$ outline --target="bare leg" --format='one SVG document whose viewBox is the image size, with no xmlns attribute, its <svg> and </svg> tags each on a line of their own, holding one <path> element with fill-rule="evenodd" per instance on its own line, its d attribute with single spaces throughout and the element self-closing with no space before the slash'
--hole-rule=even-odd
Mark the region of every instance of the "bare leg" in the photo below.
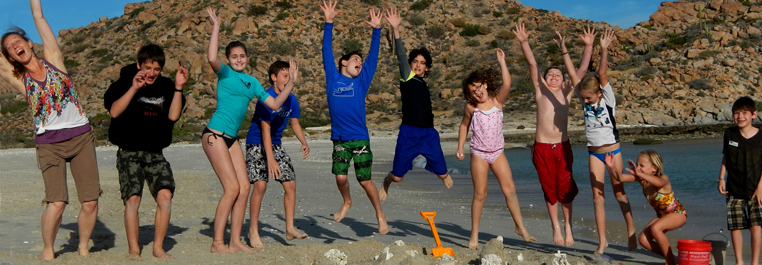
<svg viewBox="0 0 762 265">
<path fill-rule="evenodd" d="M 141 259 L 141 252 L 138 241 L 139 239 L 139 214 L 138 214 L 141 201 L 141 197 L 137 195 L 132 195 L 134 196 L 129 197 L 125 203 L 124 214 L 124 223 L 126 234 L 128 246 L 128 252 L 131 256 L 140 261 Z"/>
<path fill-rule="evenodd" d="M 659 218 L 653 218 L 647 225 L 640 234 L 639 237 L 639 241 L 642 247 L 651 252 L 654 252 L 653 248 L 654 249 L 658 247 L 659 246 L 655 246 L 651 240 L 654 237 L 652 236 L 650 226 L 651 228 L 652 224 L 659 220 Z"/>
<path fill-rule="evenodd" d="M 515 223 L 515 233 L 523 238 L 527 242 L 532 242 L 536 240 L 533 236 L 530 235 L 524 225 L 518 200 L 516 194 L 515 184 L 514 183 L 510 166 L 504 154 L 501 154 L 494 163 L 490 166 L 497 179 L 505 198 L 507 206 Z"/>
<path fill-rule="evenodd" d="M 385 216 L 382 210 L 377 189 L 374 183 L 370 180 L 360 182 L 361 187 L 364 189 L 375 211 L 378 223 L 379 230 L 379 234 L 384 235 L 388 233 L 388 227 L 385 218 Z"/>
<path fill-rule="evenodd" d="M 224 244 L 224 234 L 226 225 L 234 204 L 239 194 L 240 189 L 231 157 L 230 153 L 222 137 L 211 137 L 211 133 L 207 133 L 202 136 L 202 146 L 215 172 L 223 187 L 224 192 L 218 204 L 215 212 L 213 245 L 210 252 L 222 254 L 229 254 L 235 252 Z"/>
<path fill-rule="evenodd" d="M 250 184 L 243 151 L 240 144 L 237 142 L 230 147 L 230 154 L 235 172 L 236 179 L 240 188 L 231 213 L 231 217 L 230 239 L 229 248 L 235 251 L 254 252 L 254 250 L 245 245 L 241 240 L 242 228 L 248 201 L 249 201 Z"/>
<path fill-rule="evenodd" d="M 554 244 L 559 245 L 564 245 L 564 240 L 559 221 L 558 216 L 558 205 L 561 203 L 556 202 L 555 204 L 551 204 L 551 203 L 546 201 L 546 205 L 551 221 L 552 228 L 553 232 L 553 238 Z"/>
<path fill-rule="evenodd" d="M 564 227 L 565 233 L 565 238 L 564 245 L 568 247 L 570 247 L 575 243 L 572 230 L 572 204 L 571 202 L 569 203 L 562 203 L 562 210 L 564 215 L 565 223 Z"/>
<path fill-rule="evenodd" d="M 451 177 L 448 172 L 448 174 L 441 175 L 437 175 L 442 181 L 444 186 L 448 189 L 449 189 L 452 187 L 453 183 L 453 181 Z"/>
<path fill-rule="evenodd" d="M 400 182 L 404 178 L 400 177 L 394 176 L 392 172 L 389 172 L 387 176 L 385 178 L 382 187 L 379 191 L 379 197 L 380 201 L 385 201 L 387 197 L 390 186 L 392 182 Z"/>
<path fill-rule="evenodd" d="M 632 215 L 630 204 L 625 191 L 623 183 L 613 178 L 611 172 L 609 172 L 609 175 L 615 196 L 616 200 L 617 200 L 624 218 L 627 226 L 628 238 L 628 250 L 632 251 L 637 248 L 637 240 L 635 234 L 636 232 Z M 618 172 L 622 172 L 623 164 L 620 152 L 614 156 L 615 167 Z"/>
<path fill-rule="evenodd" d="M 343 203 L 339 211 L 333 215 L 336 222 L 340 222 L 345 216 L 352 204 L 351 196 L 350 195 L 349 184 L 347 179 L 347 175 L 336 175 L 336 183 L 341 195 L 343 199 Z"/>
<path fill-rule="evenodd" d="M 80 242 L 79 241 L 78 251 L 80 256 L 90 256 L 88 245 L 97 219 L 98 207 L 98 200 L 94 200 L 81 203 L 81 209 L 78 218 L 78 230 Z"/>
<path fill-rule="evenodd" d="M 472 200 L 471 215 L 472 226 L 471 227 L 471 235 L 469 241 L 469 249 L 475 250 L 478 249 L 478 243 L 479 225 L 487 192 L 487 181 L 489 165 L 484 159 L 475 155 L 471 154 L 471 162 L 470 164 L 472 180 L 474 188 L 474 195 Z"/>
<path fill-rule="evenodd" d="M 43 250 L 40 259 L 49 261 L 55 259 L 53 246 L 57 233 L 61 223 L 61 217 L 66 207 L 66 203 L 61 201 L 62 202 L 49 202 L 46 206 L 41 218 L 41 227 L 43 242 Z"/>
<path fill-rule="evenodd" d="M 744 264 L 742 252 L 743 252 L 743 241 L 742 230 L 738 229 L 734 229 L 736 230 L 731 230 L 731 237 L 733 244 L 733 249 L 735 254 L 736 262 L 737 265 L 742 265 Z"/>
<path fill-rule="evenodd" d="M 666 260 L 666 265 L 672 265 L 677 264 L 670 246 L 669 241 L 665 233 L 683 226 L 686 221 L 686 216 L 678 213 L 670 213 L 663 216 L 644 229 L 648 229 L 652 238 L 658 247 L 651 249 L 651 252 L 664 256 Z"/>
<path fill-rule="evenodd" d="M 155 234 L 153 248 L 153 256 L 159 258 L 173 258 L 173 256 L 169 254 L 163 249 L 163 245 L 168 229 L 169 223 L 171 216 L 171 208 L 172 192 L 168 189 L 160 189 L 156 197 L 157 207 L 155 218 Z"/>
<path fill-rule="evenodd" d="M 606 218 L 604 202 L 605 202 L 604 186 L 605 172 L 605 164 L 594 156 L 590 155 L 589 156 L 590 181 L 593 193 L 593 199 L 597 231 L 599 239 L 599 244 L 595 252 L 597 254 L 603 254 L 604 251 L 608 244 L 606 237 Z"/>
<path fill-rule="evenodd" d="M 304 239 L 309 235 L 300 233 L 294 226 L 295 199 L 296 181 L 287 181 L 282 183 L 284 190 L 284 207 L 286 219 L 286 239 L 290 241 L 294 239 Z"/>
<path fill-rule="evenodd" d="M 760 249 L 762 246 L 762 230 L 760 226 L 752 226 L 751 228 L 750 226 L 751 240 L 751 245 L 752 259 L 751 264 L 754 265 L 758 265 L 759 263 Z"/>
<path fill-rule="evenodd" d="M 258 232 L 258 220 L 264 195 L 266 191 L 267 185 L 267 181 L 257 181 L 253 184 L 254 186 L 250 200 L 250 225 L 248 237 L 249 237 L 250 245 L 253 248 L 263 248 L 265 247 L 261 241 L 260 236 Z"/>
</svg>

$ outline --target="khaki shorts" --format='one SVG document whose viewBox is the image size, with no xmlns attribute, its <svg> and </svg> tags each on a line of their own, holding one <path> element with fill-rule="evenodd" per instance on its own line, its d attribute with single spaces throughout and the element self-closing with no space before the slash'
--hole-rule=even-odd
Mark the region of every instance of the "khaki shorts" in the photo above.
<svg viewBox="0 0 762 265">
<path fill-rule="evenodd" d="M 74 179 L 79 201 L 84 202 L 97 200 L 102 193 L 99 182 L 99 177 L 95 147 L 95 138 L 91 131 L 62 142 L 47 144 L 38 144 L 36 148 L 38 166 L 41 170 L 45 186 L 45 198 L 42 203 L 59 202 L 69 202 L 66 172 L 66 161 L 70 163 L 71 171 Z"/>
</svg>

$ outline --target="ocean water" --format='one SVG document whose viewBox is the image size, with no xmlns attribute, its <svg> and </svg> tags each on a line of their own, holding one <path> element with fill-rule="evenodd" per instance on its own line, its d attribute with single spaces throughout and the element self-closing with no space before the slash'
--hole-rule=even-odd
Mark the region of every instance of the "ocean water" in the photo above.
<svg viewBox="0 0 762 265">
<path fill-rule="evenodd" d="M 722 139 L 690 140 L 667 141 L 659 145 L 636 145 L 624 142 L 621 146 L 625 167 L 628 159 L 635 161 L 640 150 L 654 149 L 663 156 L 665 174 L 669 176 L 675 195 L 685 207 L 688 214 L 688 221 L 683 227 L 668 234 L 672 242 L 681 239 L 700 239 L 707 235 L 720 232 L 729 238 L 730 234 L 726 228 L 725 197 L 716 190 L 722 156 Z M 531 161 L 531 153 L 529 148 L 515 148 L 505 150 L 513 175 L 522 212 L 532 211 L 547 219 L 547 215 L 543 195 L 535 169 Z M 575 234 L 597 241 L 594 226 L 594 211 L 589 176 L 587 147 L 575 144 L 572 148 L 574 153 L 573 176 L 580 190 L 574 201 L 573 211 L 575 222 L 580 221 L 584 227 L 576 225 Z M 609 224 L 607 230 L 610 243 L 627 245 L 623 236 L 626 227 L 607 174 L 605 181 L 605 207 Z M 625 190 L 629 199 L 636 228 L 638 232 L 656 216 L 652 207 L 648 204 L 638 183 L 625 183 Z M 470 173 L 469 155 L 465 160 L 459 161 L 445 150 L 448 166 L 458 185 L 451 190 L 448 196 L 456 196 L 468 198 L 473 196 Z M 504 204 L 504 198 L 494 177 L 490 171 L 487 202 L 496 202 Z M 425 185 L 438 186 L 442 184 L 437 178 L 405 178 L 409 185 Z M 717 235 L 711 235 L 708 239 L 722 239 Z M 749 239 L 747 234 L 744 241 Z"/>
</svg>

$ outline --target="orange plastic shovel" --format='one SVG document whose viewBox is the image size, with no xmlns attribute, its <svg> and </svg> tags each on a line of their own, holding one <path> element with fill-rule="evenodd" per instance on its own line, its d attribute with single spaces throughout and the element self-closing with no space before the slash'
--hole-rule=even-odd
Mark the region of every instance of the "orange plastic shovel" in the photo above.
<svg viewBox="0 0 762 265">
<path fill-rule="evenodd" d="M 436 229 L 434 222 L 434 217 L 436 216 L 436 212 L 425 212 L 421 211 L 420 213 L 423 218 L 428 221 L 432 230 L 437 246 L 436 248 L 431 249 L 434 257 L 440 257 L 445 254 L 449 255 L 453 257 L 455 256 L 454 252 L 453 252 L 452 248 L 443 248 Z"/>
</svg>

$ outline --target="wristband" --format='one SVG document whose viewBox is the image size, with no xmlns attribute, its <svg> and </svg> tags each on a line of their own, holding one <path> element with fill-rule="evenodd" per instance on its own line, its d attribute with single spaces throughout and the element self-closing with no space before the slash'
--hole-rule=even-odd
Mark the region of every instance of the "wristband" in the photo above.
<svg viewBox="0 0 762 265">
<path fill-rule="evenodd" d="M 563 55 L 561 56 L 566 55 L 568 54 L 568 52 L 564 52 L 560 54 Z"/>
<path fill-rule="evenodd" d="M 718 178 L 717 180 L 718 182 L 726 180 L 723 178 Z"/>
<path fill-rule="evenodd" d="M 183 89 L 175 89 L 175 92 L 179 92 L 182 93 L 183 91 Z"/>
</svg>

